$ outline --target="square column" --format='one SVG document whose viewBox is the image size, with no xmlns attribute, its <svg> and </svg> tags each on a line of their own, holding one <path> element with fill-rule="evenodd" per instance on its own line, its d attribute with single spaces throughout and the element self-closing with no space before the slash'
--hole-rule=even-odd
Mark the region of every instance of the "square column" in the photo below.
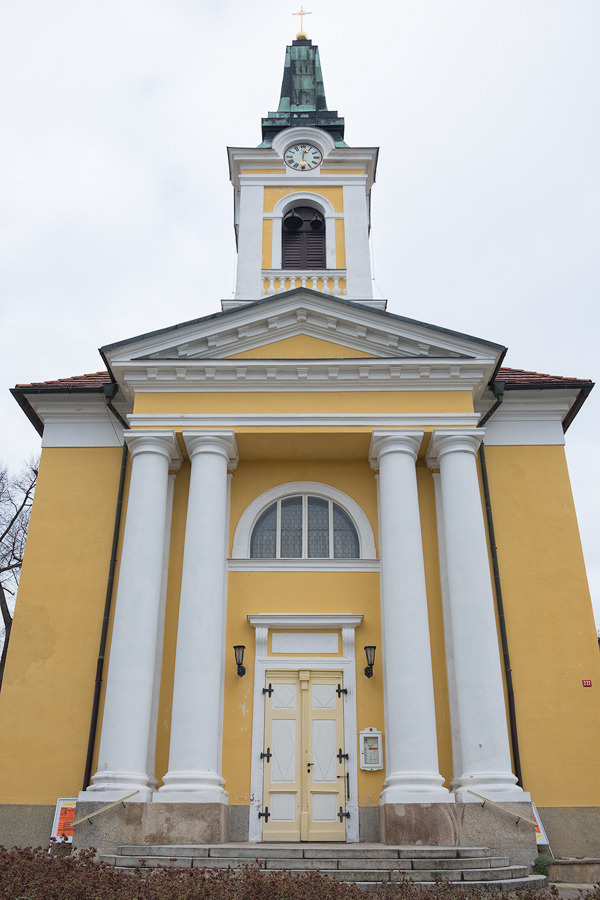
<svg viewBox="0 0 600 900">
<path fill-rule="evenodd" d="M 372 466 L 379 469 L 379 535 L 381 566 L 381 612 L 382 616 L 384 692 L 386 735 L 386 778 L 380 804 L 452 802 L 453 798 L 445 787 L 439 770 L 428 613 L 416 472 L 416 460 L 424 432 L 397 430 L 385 432 L 373 431 L 370 457 Z"/>
<path fill-rule="evenodd" d="M 428 454 L 428 466 L 440 469 L 443 528 L 446 557 L 448 598 L 462 772 L 455 772 L 456 799 L 462 802 L 480 802 L 469 790 L 501 802 L 530 800 L 529 796 L 518 787 L 511 766 L 507 720 L 488 552 L 476 458 L 485 429 L 457 430 L 434 431 Z"/>
</svg>

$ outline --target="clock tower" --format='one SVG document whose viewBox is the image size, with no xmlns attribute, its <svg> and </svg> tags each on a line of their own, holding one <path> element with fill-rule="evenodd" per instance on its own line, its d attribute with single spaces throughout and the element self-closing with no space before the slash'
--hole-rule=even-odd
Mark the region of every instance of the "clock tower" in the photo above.
<svg viewBox="0 0 600 900">
<path fill-rule="evenodd" d="M 375 178 L 378 148 L 351 148 L 344 142 L 344 119 L 327 107 L 318 49 L 302 30 L 286 51 L 283 81 L 278 109 L 262 119 L 262 143 L 256 148 L 229 148 L 229 163 L 235 198 L 235 226 L 238 256 L 235 298 L 222 304 L 227 308 L 298 288 L 305 288 L 385 310 L 385 300 L 373 300 L 369 245 L 369 219 L 371 191 Z"/>
</svg>

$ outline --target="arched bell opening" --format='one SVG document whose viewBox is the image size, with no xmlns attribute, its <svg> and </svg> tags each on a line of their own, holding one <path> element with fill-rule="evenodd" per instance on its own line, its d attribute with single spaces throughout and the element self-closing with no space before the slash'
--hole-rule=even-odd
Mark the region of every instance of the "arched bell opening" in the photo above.
<svg viewBox="0 0 600 900">
<path fill-rule="evenodd" d="M 287 211 L 282 220 L 282 269 L 317 270 L 326 268 L 326 235 L 325 218 L 320 210 L 307 206 L 295 206 Z"/>
</svg>

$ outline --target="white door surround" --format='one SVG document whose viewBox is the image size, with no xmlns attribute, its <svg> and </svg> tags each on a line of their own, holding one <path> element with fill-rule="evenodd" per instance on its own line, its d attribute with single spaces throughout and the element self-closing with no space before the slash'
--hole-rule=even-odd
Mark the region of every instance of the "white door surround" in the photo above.
<svg viewBox="0 0 600 900">
<path fill-rule="evenodd" d="M 279 670 L 331 670 L 342 671 L 344 686 L 348 692 L 345 696 L 344 723 L 345 750 L 350 754 L 347 764 L 350 780 L 350 797 L 345 808 L 350 814 L 346 824 L 346 842 L 355 842 L 359 841 L 358 798 L 358 757 L 356 701 L 355 629 L 362 623 L 363 615 L 273 614 L 248 615 L 248 620 L 255 629 L 255 668 L 253 716 L 251 788 L 249 841 L 262 842 L 262 820 L 258 815 L 262 808 L 263 788 L 263 765 L 260 757 L 264 743 L 265 712 L 263 690 L 267 670 L 275 668 Z M 297 656 L 268 656 L 268 631 L 287 632 L 327 632 L 334 629 L 341 631 L 342 656 L 323 657 Z"/>
</svg>

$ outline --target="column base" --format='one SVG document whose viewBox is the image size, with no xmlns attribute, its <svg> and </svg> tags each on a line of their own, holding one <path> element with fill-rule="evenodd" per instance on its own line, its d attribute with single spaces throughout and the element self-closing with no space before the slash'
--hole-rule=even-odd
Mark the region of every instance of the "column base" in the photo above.
<svg viewBox="0 0 600 900">
<path fill-rule="evenodd" d="M 488 799 L 495 802 L 531 802 L 531 796 L 516 784 L 516 778 L 511 772 L 481 772 L 479 773 L 463 773 L 457 780 L 457 784 L 455 788 L 456 801 L 465 803 L 476 802 L 482 802 L 482 798 Z"/>
<path fill-rule="evenodd" d="M 127 772 L 112 770 L 103 770 L 96 773 L 92 778 L 92 782 L 85 791 L 80 792 L 79 800 L 99 801 L 108 803 L 128 797 L 131 802 L 146 802 L 151 800 L 153 791 L 149 784 L 148 776 L 144 773 Z M 137 792 L 134 796 L 128 796 Z"/>
<path fill-rule="evenodd" d="M 228 805 L 228 796 L 223 787 L 224 779 L 215 773 L 199 771 L 168 772 L 163 779 L 163 784 L 159 790 L 154 796 L 154 802 L 171 803 L 194 803 L 209 804 L 214 803 Z"/>
<path fill-rule="evenodd" d="M 437 774 L 422 772 L 408 772 L 406 773 L 392 773 L 386 778 L 380 800 L 380 805 L 393 804 L 448 803 L 454 803 L 454 798 L 444 786 L 442 776 Z"/>
</svg>

